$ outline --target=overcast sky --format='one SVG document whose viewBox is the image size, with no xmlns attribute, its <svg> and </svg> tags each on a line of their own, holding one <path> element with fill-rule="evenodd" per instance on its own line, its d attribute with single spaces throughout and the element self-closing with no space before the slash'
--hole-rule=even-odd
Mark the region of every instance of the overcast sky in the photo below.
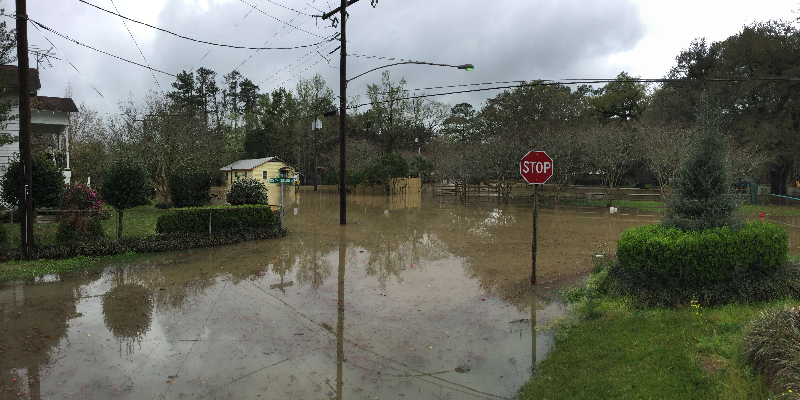
<svg viewBox="0 0 800 400">
<path fill-rule="evenodd" d="M 363 0 L 349 7 L 350 17 L 347 23 L 348 53 L 448 64 L 474 63 L 475 71 L 467 72 L 451 68 L 411 65 L 390 67 L 392 80 L 406 79 L 406 89 L 500 81 L 575 78 L 613 78 L 622 71 L 645 78 L 660 78 L 666 74 L 680 50 L 687 47 L 694 38 L 703 37 L 710 41 L 723 40 L 751 22 L 775 19 L 794 21 L 799 1 L 767 0 L 756 2 L 685 0 L 553 0 L 549 1 L 499 0 L 482 1 L 428 0 L 380 0 L 374 9 L 368 0 Z M 236 68 L 267 93 L 281 86 L 293 89 L 300 77 L 309 78 L 319 72 L 337 95 L 339 88 L 338 52 L 329 55 L 339 44 L 331 41 L 309 49 L 257 51 L 219 48 L 187 41 L 129 21 L 125 27 L 121 19 L 75 0 L 29 0 L 28 11 L 30 18 L 78 41 L 120 57 L 144 64 L 172 74 L 205 66 L 221 76 Z M 317 43 L 337 32 L 328 22 L 308 16 L 335 8 L 339 0 L 86 0 L 110 11 L 117 7 L 122 15 L 184 35 L 210 42 L 253 47 L 270 46 L 289 47 Z M 58 58 L 40 72 L 42 84 L 41 95 L 62 96 L 71 84 L 76 103 L 84 103 L 104 113 L 116 113 L 120 102 L 131 100 L 139 104 L 148 91 L 170 91 L 174 77 L 151 71 L 80 46 L 48 32 L 29 27 L 29 44 L 45 49 L 51 48 L 45 37 L 55 44 Z M 478 108 L 499 90 L 437 97 L 449 105 L 467 101 Z M 393 62 L 388 60 L 348 57 L 347 77 Z M 359 95 L 364 102 L 367 84 L 380 82 L 380 71 L 375 71 L 349 83 L 347 95 Z M 9 14 L 16 8 L 12 0 L 0 0 L 0 4 Z M 435 89 L 426 92 L 437 93 L 460 89 Z"/>
</svg>

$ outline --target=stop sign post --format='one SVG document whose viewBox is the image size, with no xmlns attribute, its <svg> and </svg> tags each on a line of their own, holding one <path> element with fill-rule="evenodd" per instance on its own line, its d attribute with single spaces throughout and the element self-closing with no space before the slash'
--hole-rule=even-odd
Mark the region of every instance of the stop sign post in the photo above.
<svg viewBox="0 0 800 400">
<path fill-rule="evenodd" d="M 531 284 L 536 284 L 536 265 L 537 243 L 538 207 L 538 186 L 543 184 L 553 176 L 553 160 L 543 151 L 530 151 L 520 160 L 520 172 L 523 178 L 530 184 L 534 185 L 534 202 L 533 219 L 532 242 L 532 265 Z"/>
</svg>

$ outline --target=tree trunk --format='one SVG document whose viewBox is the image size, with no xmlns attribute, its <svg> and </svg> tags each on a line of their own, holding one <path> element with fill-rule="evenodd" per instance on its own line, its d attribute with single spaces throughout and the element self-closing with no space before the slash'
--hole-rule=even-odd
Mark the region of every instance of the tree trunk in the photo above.
<svg viewBox="0 0 800 400">
<path fill-rule="evenodd" d="M 785 195 L 786 193 L 786 181 L 788 177 L 789 173 L 789 169 L 782 165 L 771 168 L 769 172 L 770 191 L 772 194 Z"/>
<path fill-rule="evenodd" d="M 118 242 L 121 238 L 122 225 L 123 215 L 123 210 L 118 210 L 118 217 L 117 236 L 117 237 Z"/>
</svg>

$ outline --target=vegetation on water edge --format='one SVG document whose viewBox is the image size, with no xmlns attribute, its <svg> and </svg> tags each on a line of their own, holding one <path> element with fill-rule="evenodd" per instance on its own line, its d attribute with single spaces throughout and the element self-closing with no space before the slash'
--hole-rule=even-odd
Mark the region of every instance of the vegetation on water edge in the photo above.
<svg viewBox="0 0 800 400">
<path fill-rule="evenodd" d="M 127 259 L 135 254 L 131 252 L 111 256 L 99 257 L 78 256 L 66 259 L 41 259 L 28 261 L 16 260 L 0 263 L 0 282 L 21 279 L 28 279 L 45 276 L 51 274 L 62 274 L 90 270 L 104 266 L 108 261 L 113 260 Z"/>
</svg>

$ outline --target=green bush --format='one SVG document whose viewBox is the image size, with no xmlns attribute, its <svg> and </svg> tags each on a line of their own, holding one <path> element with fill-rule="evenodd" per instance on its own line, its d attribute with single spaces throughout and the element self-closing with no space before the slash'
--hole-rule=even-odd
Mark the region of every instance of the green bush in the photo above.
<svg viewBox="0 0 800 400">
<path fill-rule="evenodd" d="M 788 308 L 767 310 L 753 322 L 743 341 L 744 354 L 746 361 L 754 367 L 757 372 L 761 373 L 774 393 L 785 394 L 789 391 L 800 391 L 800 311 L 796 308 Z"/>
<path fill-rule="evenodd" d="M 161 234 L 186 233 L 207 234 L 209 230 L 209 217 L 210 219 L 212 232 L 216 233 L 223 232 L 232 232 L 245 229 L 273 229 L 279 226 L 279 215 L 268 206 L 235 206 L 229 207 L 195 208 L 170 210 L 160 214 L 156 224 L 156 233 Z"/>
<path fill-rule="evenodd" d="M 32 195 L 34 208 L 40 208 L 44 207 L 55 208 L 59 208 L 64 190 L 64 177 L 62 172 L 55 162 L 46 159 L 45 153 L 37 154 L 32 157 L 32 181 L 33 187 Z M 19 183 L 20 163 L 18 159 L 10 163 L 0 185 L 2 188 L 2 197 L 5 202 L 13 207 L 19 206 Z"/>
<path fill-rule="evenodd" d="M 267 188 L 263 183 L 255 179 L 244 177 L 236 180 L 232 183 L 227 195 L 227 202 L 232 205 L 267 205 L 268 203 Z"/>
<path fill-rule="evenodd" d="M 672 307 L 689 304 L 693 299 L 706 306 L 714 306 L 732 303 L 753 304 L 761 302 L 792 298 L 800 298 L 800 264 L 790 260 L 784 266 L 769 274 L 759 273 L 743 270 L 735 270 L 729 280 L 690 286 L 674 282 L 666 282 L 654 283 L 653 279 L 639 271 L 630 271 L 617 264 L 610 268 L 607 275 L 602 283 L 603 293 L 613 297 L 628 297 L 636 307 L 646 308 L 651 307 Z"/>
<path fill-rule="evenodd" d="M 687 286 L 699 285 L 726 280 L 737 270 L 766 274 L 772 273 L 786 264 L 788 249 L 788 237 L 784 229 L 776 225 L 762 222 L 752 222 L 738 230 L 733 230 L 726 226 L 697 231 L 684 231 L 674 228 L 667 228 L 657 225 L 648 225 L 632 228 L 624 232 L 617 243 L 617 255 L 621 266 L 631 272 L 641 272 L 656 284 L 662 284 L 668 282 L 677 283 Z"/>
<path fill-rule="evenodd" d="M 186 207 L 202 207 L 210 204 L 212 179 L 211 175 L 208 171 L 196 170 L 188 170 L 174 173 L 169 178 L 168 186 L 171 200 L 175 207 L 181 208 Z"/>
</svg>

